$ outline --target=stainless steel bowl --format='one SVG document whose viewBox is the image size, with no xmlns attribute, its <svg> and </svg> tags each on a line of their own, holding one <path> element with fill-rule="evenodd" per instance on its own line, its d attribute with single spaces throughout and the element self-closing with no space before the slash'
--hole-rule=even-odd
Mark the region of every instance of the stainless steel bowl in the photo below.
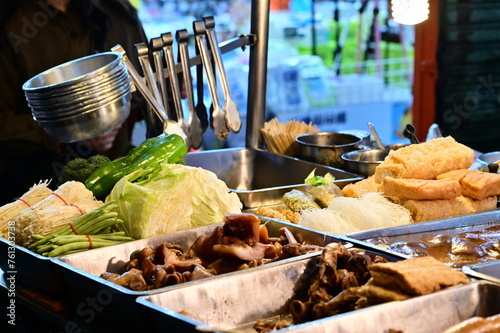
<svg viewBox="0 0 500 333">
<path fill-rule="evenodd" d="M 312 133 L 300 135 L 296 137 L 296 141 L 298 144 L 298 158 L 316 163 L 338 168 L 343 165 L 341 157 L 344 153 L 358 149 L 359 144 L 361 143 L 362 139 L 354 135 L 348 134 L 329 132 L 322 132 L 318 133 Z"/>
<path fill-rule="evenodd" d="M 370 149 L 368 150 L 360 150 L 348 152 L 342 155 L 343 165 L 343 169 L 347 171 L 362 175 L 368 177 L 374 174 L 377 166 L 381 164 L 388 155 L 390 151 L 389 149 Z"/>
<path fill-rule="evenodd" d="M 53 88 L 48 91 L 43 89 L 26 89 L 24 92 L 27 98 L 31 100 L 44 100 L 48 98 L 56 98 L 60 96 L 65 96 L 91 89 L 95 89 L 97 87 L 115 80 L 128 72 L 127 67 L 121 61 L 115 66 L 110 68 L 109 70 L 102 73 L 94 73 L 94 75 L 89 76 L 84 80 L 76 81 L 69 85 L 65 85 L 58 88 Z"/>
<path fill-rule="evenodd" d="M 384 149 L 392 150 L 396 150 L 410 145 L 411 144 L 401 143 L 395 143 L 393 144 L 388 144 L 384 146 Z M 371 141 L 366 145 L 362 145 L 366 147 L 368 148 L 366 149 L 380 149 L 378 145 L 375 141 Z"/>
<path fill-rule="evenodd" d="M 344 134 L 348 134 L 356 136 L 360 138 L 361 140 L 360 145 L 367 146 L 370 144 L 370 133 L 369 131 L 361 130 L 343 130 L 345 131 L 341 131 L 338 133 Z"/>
<path fill-rule="evenodd" d="M 496 163 L 494 162 L 500 161 L 500 151 L 493 151 L 495 152 L 491 152 L 483 154 L 478 157 L 478 162 L 484 165 L 487 165 L 491 163 Z"/>
<path fill-rule="evenodd" d="M 127 82 L 119 87 L 114 87 L 111 89 L 104 89 L 99 92 L 95 92 L 83 98 L 75 97 L 75 101 L 72 103 L 57 105 L 50 105 L 42 107 L 34 106 L 30 105 L 32 111 L 32 115 L 37 119 L 55 119 L 55 120 L 63 118 L 88 111 L 110 103 L 121 98 L 123 96 L 130 93 L 131 89 L 131 83 Z"/>
<path fill-rule="evenodd" d="M 63 94 L 44 94 L 44 97 L 36 98 L 26 96 L 29 106 L 33 108 L 55 107 L 70 105 L 76 102 L 91 98 L 96 94 L 103 93 L 120 87 L 129 83 L 130 83 L 130 77 L 126 70 L 114 76 L 97 84 L 82 86 L 78 89 L 76 88 Z"/>
<path fill-rule="evenodd" d="M 28 93 L 43 92 L 48 93 L 52 91 L 71 91 L 75 85 L 84 83 L 88 80 L 92 81 L 94 78 L 111 70 L 120 64 L 122 57 L 121 53 L 115 52 L 103 52 L 105 53 L 94 54 L 67 62 L 47 70 L 31 78 L 23 84 L 23 90 Z"/>
<path fill-rule="evenodd" d="M 68 143 L 90 139 L 106 132 L 122 124 L 128 117 L 130 113 L 130 106 L 131 94 L 129 93 L 109 103 L 98 108 L 92 109 L 86 112 L 79 113 L 69 117 L 52 120 L 35 119 L 40 126 L 55 140 Z"/>
<path fill-rule="evenodd" d="M 127 68 L 122 62 L 122 54 L 117 52 L 106 52 L 77 59 L 60 65 L 39 74 L 27 81 L 23 86 L 27 102 L 31 109 L 33 118 L 51 137 L 58 141 L 69 143 L 89 139 L 104 133 L 122 124 L 130 114 L 130 105 L 132 85 Z"/>
</svg>

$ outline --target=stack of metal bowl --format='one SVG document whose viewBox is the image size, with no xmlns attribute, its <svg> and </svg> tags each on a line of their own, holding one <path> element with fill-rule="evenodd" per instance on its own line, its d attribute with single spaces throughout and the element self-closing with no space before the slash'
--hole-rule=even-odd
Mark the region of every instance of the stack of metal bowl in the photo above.
<svg viewBox="0 0 500 333">
<path fill-rule="evenodd" d="M 120 125 L 126 120 L 130 113 L 131 81 L 127 68 L 122 61 L 122 54 L 117 52 L 105 52 L 84 57 L 56 66 L 33 77 L 24 83 L 23 89 L 34 119 L 51 137 L 58 141 L 69 143 L 89 139 L 104 133 Z"/>
</svg>

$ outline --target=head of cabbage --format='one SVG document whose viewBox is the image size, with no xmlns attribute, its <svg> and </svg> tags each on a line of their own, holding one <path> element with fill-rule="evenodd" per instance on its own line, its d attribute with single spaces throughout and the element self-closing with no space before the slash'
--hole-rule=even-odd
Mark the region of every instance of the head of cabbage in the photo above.
<svg viewBox="0 0 500 333">
<path fill-rule="evenodd" d="M 163 163 L 155 167 L 137 170 L 119 180 L 105 201 L 114 200 L 118 205 L 118 216 L 125 222 L 118 227 L 132 238 L 141 239 L 223 222 L 225 214 L 241 213 L 242 204 L 236 193 L 230 191 L 225 183 L 212 172 L 198 167 L 193 167 L 180 164 Z"/>
</svg>

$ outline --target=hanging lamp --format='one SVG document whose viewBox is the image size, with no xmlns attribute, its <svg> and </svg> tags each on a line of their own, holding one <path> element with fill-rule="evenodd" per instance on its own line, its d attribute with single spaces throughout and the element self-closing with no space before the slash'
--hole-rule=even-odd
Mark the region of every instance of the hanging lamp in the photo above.
<svg viewBox="0 0 500 333">
<path fill-rule="evenodd" d="M 391 8 L 393 17 L 395 22 L 406 25 L 414 25 L 420 23 L 424 21 L 428 18 L 429 12 L 429 5 L 428 0 L 391 0 Z"/>
</svg>

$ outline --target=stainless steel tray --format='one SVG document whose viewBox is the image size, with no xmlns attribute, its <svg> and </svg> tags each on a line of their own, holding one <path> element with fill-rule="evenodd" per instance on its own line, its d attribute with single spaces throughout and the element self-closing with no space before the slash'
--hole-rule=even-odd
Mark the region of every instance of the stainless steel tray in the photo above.
<svg viewBox="0 0 500 333">
<path fill-rule="evenodd" d="M 196 284 L 203 280 L 193 281 L 148 291 L 134 291 L 105 280 L 99 276 L 105 272 L 115 272 L 120 273 L 125 264 L 129 261 L 132 253 L 145 247 L 155 247 L 166 242 L 179 245 L 186 252 L 199 236 L 207 235 L 214 230 L 216 225 L 212 225 L 185 231 L 126 243 L 64 256 L 54 259 L 55 263 L 61 267 L 63 278 L 66 283 L 71 301 L 74 305 L 87 304 L 88 299 L 104 299 L 101 311 L 94 313 L 104 321 L 123 323 L 123 318 L 134 318 L 134 322 L 139 322 L 141 329 L 145 324 L 140 319 L 141 311 L 135 301 L 137 297 L 156 293 Z M 268 219 L 261 219 L 262 223 L 266 223 L 270 236 L 279 236 L 279 229 L 286 226 L 298 241 L 323 246 L 332 242 L 342 242 L 348 247 L 351 245 L 335 237 L 322 234 L 294 224 Z M 224 276 L 235 276 L 251 270 L 282 265 L 288 262 L 318 256 L 320 252 L 317 252 L 270 263 L 265 265 L 244 270 L 206 278 L 206 280 L 218 279 Z M 128 319 L 124 324 L 131 325 Z"/>
<path fill-rule="evenodd" d="M 0 251 L 2 254 L 0 261 L 0 269 L 3 270 L 6 277 L 12 274 L 15 276 L 16 283 L 44 292 L 47 296 L 60 296 L 64 294 L 65 288 L 60 267 L 54 263 L 50 258 L 40 255 L 21 246 L 12 243 L 5 239 L 0 237 Z"/>
<path fill-rule="evenodd" d="M 349 172 L 323 165 L 305 161 L 295 158 L 260 150 L 236 148 L 204 151 L 186 154 L 184 161 L 186 165 L 204 168 L 213 172 L 227 184 L 228 188 L 237 193 L 244 206 L 248 208 L 273 205 L 282 203 L 282 198 L 284 194 L 292 189 L 305 189 L 304 179 L 315 169 L 315 175 L 323 176 L 328 172 L 336 178 L 335 183 L 341 188 L 348 184 L 361 180 L 363 177 Z"/>
<path fill-rule="evenodd" d="M 291 330 L 283 329 L 276 332 L 315 333 L 319 332 L 326 333 L 357 333 L 361 332 L 370 333 L 386 333 L 391 329 L 396 332 L 413 333 L 440 333 L 456 324 L 475 316 L 485 317 L 500 314 L 500 285 L 488 283 L 483 281 L 460 286 L 454 287 L 427 295 L 414 298 L 400 302 L 392 302 L 364 309 L 338 316 L 331 317 L 297 326 Z"/>
<path fill-rule="evenodd" d="M 391 243 L 398 242 L 411 242 L 420 240 L 423 236 L 441 234 L 446 234 L 452 236 L 468 231 L 473 231 L 482 230 L 487 227 L 500 225 L 500 210 L 496 209 L 470 215 L 440 220 L 419 223 L 389 228 L 374 229 L 370 230 L 350 233 L 339 235 L 339 237 L 358 246 L 366 248 L 376 249 L 385 253 L 396 253 L 396 252 L 372 244 L 365 241 L 374 238 L 382 237 L 386 239 Z"/>
<path fill-rule="evenodd" d="M 478 279 L 482 279 L 486 280 L 500 284 L 500 261 L 495 261 L 473 265 L 467 265 L 462 267 L 462 271 L 466 274 L 470 276 Z"/>
<path fill-rule="evenodd" d="M 205 280 L 191 286 L 137 298 L 137 302 L 149 311 L 149 319 L 155 327 L 168 327 L 170 332 L 224 331 L 255 332 L 252 327 L 254 322 L 258 319 L 268 318 L 287 314 L 290 302 L 298 297 L 306 295 L 309 287 L 309 277 L 317 268 L 320 257 L 307 258 L 272 267 L 264 267 L 238 275 L 221 277 L 221 279 Z M 387 259 L 393 261 L 400 260 L 400 257 L 393 257 L 386 255 Z M 194 315 L 195 319 L 180 313 L 190 313 Z M 377 253 L 368 250 L 372 255 Z"/>
</svg>

